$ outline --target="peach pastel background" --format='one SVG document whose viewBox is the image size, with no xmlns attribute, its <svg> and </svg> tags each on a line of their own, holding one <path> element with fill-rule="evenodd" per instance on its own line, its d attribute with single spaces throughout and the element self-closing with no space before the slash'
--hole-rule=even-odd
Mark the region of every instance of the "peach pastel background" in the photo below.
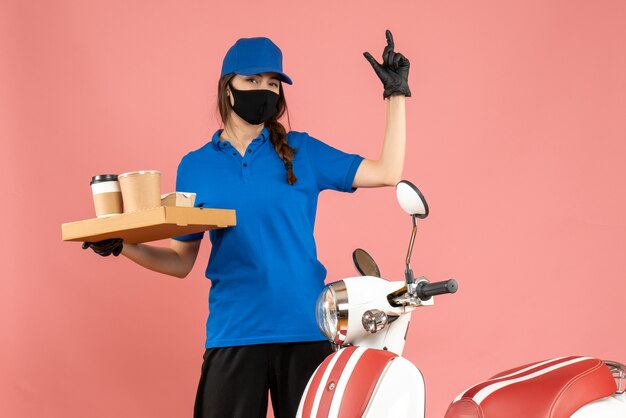
<svg viewBox="0 0 626 418">
<path fill-rule="evenodd" d="M 284 50 L 286 71 L 295 81 L 286 91 L 293 130 L 306 131 L 340 149 L 377 159 L 382 140 L 385 112 L 381 84 L 361 54 L 366 50 L 379 57 L 385 43 L 384 30 L 392 29 L 398 50 L 411 59 L 410 83 L 414 96 L 407 100 L 408 140 L 405 176 L 419 186 L 431 205 L 431 216 L 421 224 L 412 264 L 416 273 L 438 280 L 456 277 L 460 292 L 414 314 L 405 355 L 421 369 L 427 382 L 427 417 L 441 417 L 451 399 L 462 389 L 501 370 L 552 356 L 579 354 L 626 361 L 626 336 L 622 326 L 626 288 L 626 24 L 626 4 L 622 1 L 487 1 L 361 1 L 271 2 L 2 0 L 0 6 L 0 173 L 4 202 L 1 207 L 4 235 L 0 289 L 0 415 L 4 417 L 190 417 L 202 359 L 208 282 L 202 277 L 210 246 L 205 242 L 193 273 L 185 281 L 149 272 L 120 257 L 102 259 L 60 239 L 60 223 L 93 216 L 88 179 L 95 173 L 161 169 L 164 191 L 173 191 L 177 162 L 185 153 L 202 145 L 218 126 L 215 108 L 216 83 L 224 53 L 238 37 L 269 36 Z M 329 280 L 354 275 L 350 255 L 355 246 L 366 248 L 377 260 L 385 277 L 401 280 L 411 221 L 396 205 L 392 187 L 345 195 L 327 192 L 321 196 L 316 232 L 320 257 L 329 270 Z"/>
</svg>

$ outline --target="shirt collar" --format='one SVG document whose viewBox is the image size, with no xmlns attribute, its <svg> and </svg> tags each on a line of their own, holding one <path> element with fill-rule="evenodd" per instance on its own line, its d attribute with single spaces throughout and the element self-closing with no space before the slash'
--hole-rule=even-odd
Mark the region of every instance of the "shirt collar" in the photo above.
<svg viewBox="0 0 626 418">
<path fill-rule="evenodd" d="M 215 149 L 220 150 L 227 147 L 225 144 L 231 144 L 227 141 L 220 141 L 220 135 L 224 129 L 218 129 L 213 135 L 211 140 Z M 269 130 L 265 126 L 257 138 L 253 139 L 252 144 L 259 145 L 264 144 L 270 137 Z"/>
</svg>

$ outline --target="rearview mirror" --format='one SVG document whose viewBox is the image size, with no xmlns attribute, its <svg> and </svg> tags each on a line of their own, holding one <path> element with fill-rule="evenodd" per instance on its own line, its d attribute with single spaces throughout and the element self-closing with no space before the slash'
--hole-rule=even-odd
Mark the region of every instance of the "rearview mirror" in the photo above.
<svg viewBox="0 0 626 418">
<path fill-rule="evenodd" d="M 429 213 L 429 209 L 426 201 L 423 195 L 415 185 L 406 180 L 401 180 L 396 186 L 396 193 L 398 202 L 402 209 L 407 213 L 418 218 L 422 219 L 427 217 Z"/>
<path fill-rule="evenodd" d="M 357 270 L 360 274 L 364 276 L 368 276 L 381 277 L 380 271 L 376 263 L 373 259 L 365 250 L 358 248 L 353 253 L 353 261 Z"/>
</svg>

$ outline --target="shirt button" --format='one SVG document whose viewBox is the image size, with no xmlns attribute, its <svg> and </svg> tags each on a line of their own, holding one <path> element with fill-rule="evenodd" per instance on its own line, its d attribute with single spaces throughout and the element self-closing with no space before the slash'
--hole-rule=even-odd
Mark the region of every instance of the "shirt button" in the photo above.
<svg viewBox="0 0 626 418">
<path fill-rule="evenodd" d="M 246 167 L 247 167 L 247 163 L 244 163 L 243 166 Z"/>
<path fill-rule="evenodd" d="M 252 153 L 252 151 L 250 150 L 246 151 L 249 153 Z"/>
<path fill-rule="evenodd" d="M 237 153 L 235 152 L 233 152 L 233 156 L 236 156 Z"/>
</svg>

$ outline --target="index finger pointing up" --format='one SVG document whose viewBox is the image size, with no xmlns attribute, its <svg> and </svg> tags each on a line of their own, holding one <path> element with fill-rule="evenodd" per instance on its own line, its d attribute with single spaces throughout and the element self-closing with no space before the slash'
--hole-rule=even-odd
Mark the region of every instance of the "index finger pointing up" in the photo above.
<svg viewBox="0 0 626 418">
<path fill-rule="evenodd" d="M 392 50 L 394 50 L 394 43 L 393 36 L 390 30 L 386 30 L 386 35 L 388 47 Z"/>
</svg>

